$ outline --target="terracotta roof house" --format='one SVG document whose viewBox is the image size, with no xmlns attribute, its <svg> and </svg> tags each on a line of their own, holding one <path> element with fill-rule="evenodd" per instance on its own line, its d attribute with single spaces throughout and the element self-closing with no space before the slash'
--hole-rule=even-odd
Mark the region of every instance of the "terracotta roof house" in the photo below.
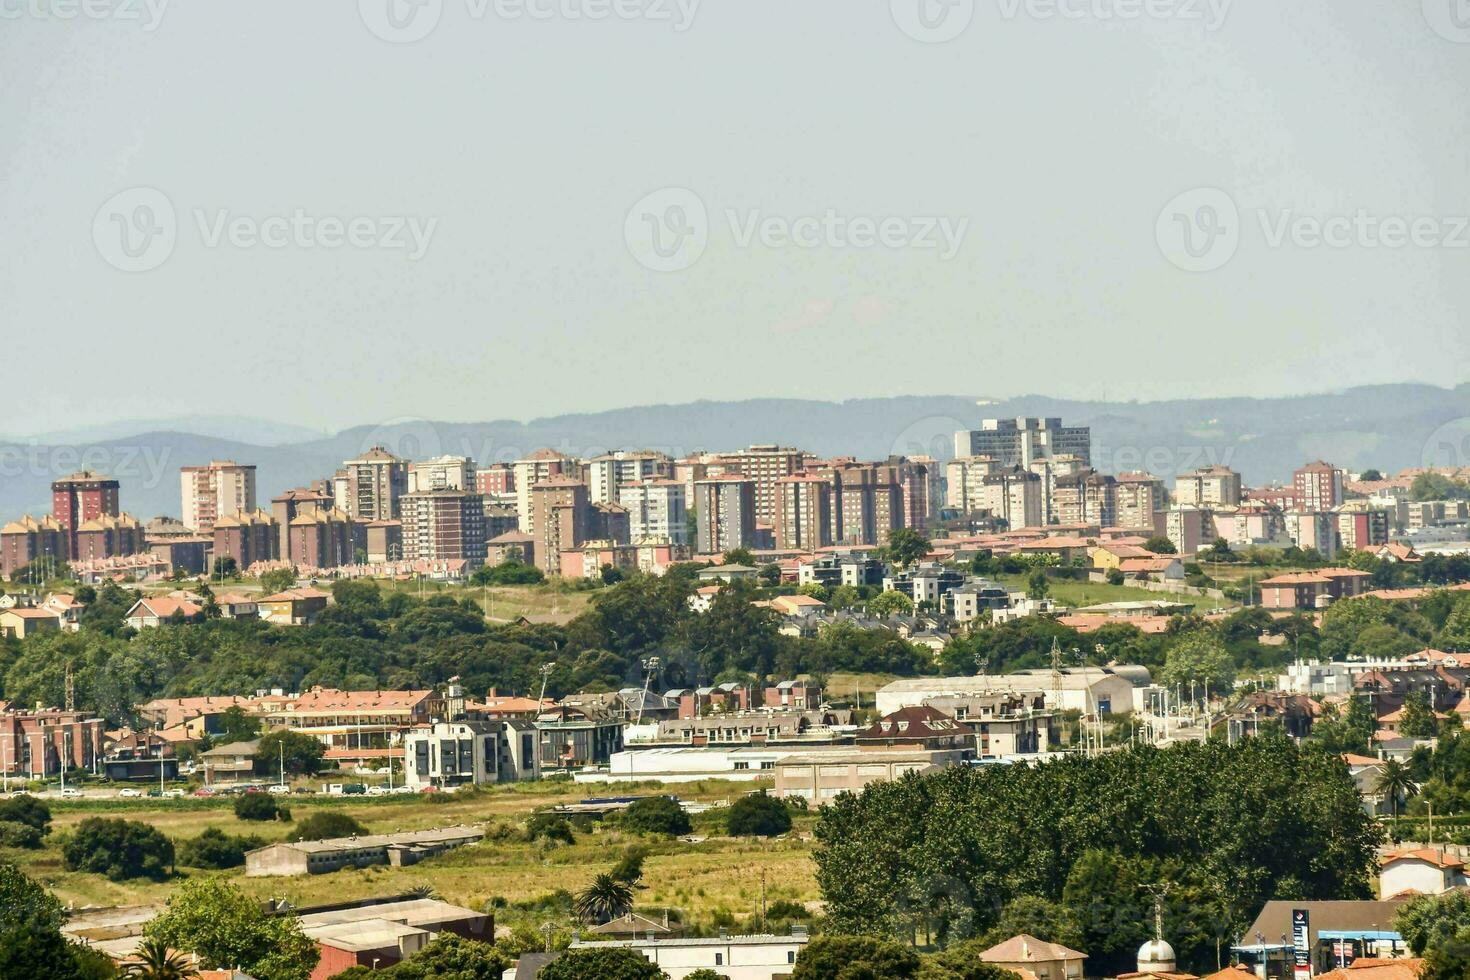
<svg viewBox="0 0 1470 980">
<path fill-rule="evenodd" d="M 1381 895 L 1389 897 L 1408 892 L 1424 894 L 1437 894 L 1468 884 L 1463 860 L 1436 849 L 1420 848 L 1416 849 L 1391 852 L 1380 858 L 1379 882 Z"/>
</svg>

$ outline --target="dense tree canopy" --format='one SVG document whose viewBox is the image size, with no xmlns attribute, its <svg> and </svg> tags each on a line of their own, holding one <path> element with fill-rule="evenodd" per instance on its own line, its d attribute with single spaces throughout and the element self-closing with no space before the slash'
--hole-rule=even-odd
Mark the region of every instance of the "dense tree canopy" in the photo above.
<svg viewBox="0 0 1470 980">
<path fill-rule="evenodd" d="M 169 898 L 165 910 L 145 926 L 145 935 L 163 940 L 172 947 L 197 953 L 205 969 L 237 968 L 261 980 L 306 980 L 319 957 L 318 946 L 304 935 L 293 916 L 269 916 L 259 903 L 218 875 L 187 879 Z"/>
<path fill-rule="evenodd" d="M 838 932 L 883 932 L 902 939 L 930 936 L 944 944 L 980 935 L 997 921 L 1001 910 L 1021 895 L 1065 903 L 1086 922 L 1103 922 L 1093 904 L 1102 899 L 1112 910 L 1147 901 L 1141 885 L 1164 878 L 1176 884 L 1169 897 L 1171 924 L 1190 906 L 1196 919 L 1169 933 L 1180 938 L 1182 967 L 1211 965 L 1214 940 L 1237 935 L 1264 901 L 1273 897 L 1367 898 L 1378 828 L 1364 812 L 1343 762 L 1314 746 L 1300 747 L 1280 736 L 1263 735 L 1233 747 L 1218 743 L 1128 749 L 1092 759 L 1072 757 L 1038 766 L 959 768 L 868 787 L 861 795 L 844 794 L 823 809 L 818 827 L 817 877 L 828 902 L 831 927 Z M 1146 923 L 1147 915 L 1135 906 L 1121 919 Z M 1127 872 L 1140 884 L 1132 893 L 1117 884 Z"/>
</svg>

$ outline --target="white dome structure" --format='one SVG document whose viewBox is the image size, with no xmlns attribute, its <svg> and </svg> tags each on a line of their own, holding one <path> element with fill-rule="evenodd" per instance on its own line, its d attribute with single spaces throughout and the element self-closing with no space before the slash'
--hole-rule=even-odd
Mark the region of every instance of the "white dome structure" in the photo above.
<svg viewBox="0 0 1470 980">
<path fill-rule="evenodd" d="M 1155 938 L 1143 944 L 1137 953 L 1137 970 L 1141 973 L 1172 973 L 1176 971 L 1176 962 L 1175 953 L 1171 945 L 1161 938 Z"/>
</svg>

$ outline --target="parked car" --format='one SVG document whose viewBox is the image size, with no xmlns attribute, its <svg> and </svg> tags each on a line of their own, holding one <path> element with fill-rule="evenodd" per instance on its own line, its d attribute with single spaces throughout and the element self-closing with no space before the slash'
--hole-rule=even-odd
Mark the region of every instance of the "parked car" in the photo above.
<svg viewBox="0 0 1470 980">
<path fill-rule="evenodd" d="M 343 795 L 364 795 L 368 792 L 365 784 L 358 783 L 343 784 L 342 791 Z"/>
<path fill-rule="evenodd" d="M 393 795 L 400 795 L 411 794 L 415 792 L 412 787 L 405 785 L 400 785 L 391 788 L 390 793 Z"/>
<path fill-rule="evenodd" d="M 193 795 L 197 797 L 211 797 L 217 795 L 216 791 L 213 788 L 205 786 L 195 790 Z"/>
<path fill-rule="evenodd" d="M 279 784 L 268 786 L 267 791 L 272 794 L 287 794 L 291 792 L 289 785 Z"/>
<path fill-rule="evenodd" d="M 185 797 L 186 793 L 184 789 L 175 788 L 164 791 L 162 795 L 166 798 L 176 799 Z"/>
<path fill-rule="evenodd" d="M 67 787 L 60 790 L 60 797 L 68 799 L 77 799 L 82 797 L 82 792 L 74 787 Z"/>
<path fill-rule="evenodd" d="M 122 788 L 117 794 L 119 798 L 139 798 L 143 796 L 142 791 L 136 788 Z"/>
<path fill-rule="evenodd" d="M 367 795 L 375 797 L 389 795 L 389 789 L 385 786 L 376 785 L 368 788 L 367 791 Z"/>
</svg>

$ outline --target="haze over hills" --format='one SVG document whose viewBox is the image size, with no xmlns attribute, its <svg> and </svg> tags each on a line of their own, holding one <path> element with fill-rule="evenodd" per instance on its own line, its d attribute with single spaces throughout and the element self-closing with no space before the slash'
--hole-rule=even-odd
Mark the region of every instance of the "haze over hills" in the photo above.
<svg viewBox="0 0 1470 980">
<path fill-rule="evenodd" d="M 1197 466 L 1222 463 L 1240 471 L 1249 483 L 1283 481 L 1303 462 L 1320 457 L 1352 470 L 1372 466 L 1387 471 L 1422 465 L 1470 464 L 1470 384 L 1448 389 L 1416 384 L 1392 384 L 1290 398 L 1224 398 L 1151 402 L 1080 401 L 1035 395 L 994 401 L 967 396 L 915 396 L 830 402 L 772 399 L 638 407 L 530 420 L 453 423 L 404 418 L 271 445 L 271 433 L 288 433 L 293 427 L 240 419 L 241 438 L 224 438 L 225 418 L 179 420 L 142 433 L 126 424 L 97 428 L 124 434 L 103 438 L 19 439 L 0 442 L 0 517 L 48 511 L 50 480 L 85 466 L 121 479 L 123 508 L 141 518 L 180 512 L 178 467 L 222 458 L 256 463 L 262 502 L 282 489 L 331 475 L 344 460 L 377 443 L 412 459 L 447 453 L 468 455 L 480 462 L 508 461 L 545 446 L 583 457 L 618 448 L 656 448 L 675 455 L 779 441 L 821 454 L 879 458 L 892 454 L 951 457 L 954 430 L 976 427 L 983 417 L 1052 416 L 1093 427 L 1094 465 L 1108 473 L 1143 468 L 1166 478 Z"/>
</svg>

